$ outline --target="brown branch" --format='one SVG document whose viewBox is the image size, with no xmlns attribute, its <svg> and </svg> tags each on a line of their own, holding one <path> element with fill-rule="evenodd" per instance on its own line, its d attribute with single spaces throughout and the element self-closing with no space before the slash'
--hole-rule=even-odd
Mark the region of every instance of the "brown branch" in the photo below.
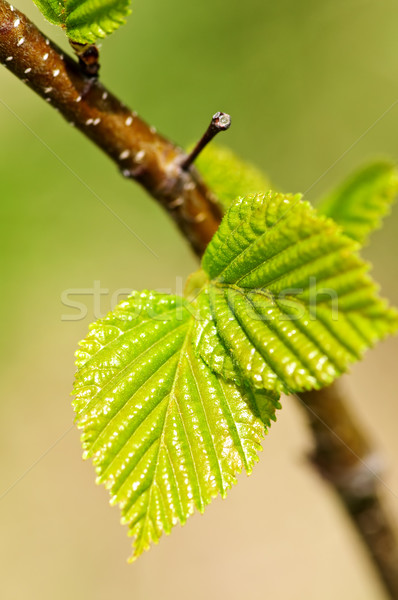
<svg viewBox="0 0 398 600">
<path fill-rule="evenodd" d="M 398 547 L 397 532 L 383 500 L 381 493 L 383 472 L 381 459 L 372 447 L 348 409 L 344 391 L 340 382 L 337 381 L 329 387 L 318 391 L 312 391 L 301 394 L 300 398 L 307 413 L 315 444 L 312 461 L 321 475 L 332 485 L 366 545 L 387 591 L 392 599 L 398 600 Z"/>
<path fill-rule="evenodd" d="M 197 254 L 201 255 L 218 227 L 222 215 L 214 197 L 201 180 L 184 152 L 157 133 L 94 79 L 87 78 L 77 64 L 46 39 L 24 15 L 11 7 L 5 0 L 0 0 L 0 60 L 11 71 L 48 102 L 106 153 L 116 163 L 123 175 L 140 183 L 171 214 Z M 303 394 L 301 398 L 306 410 L 315 441 L 314 463 L 323 476 L 331 483 L 367 546 L 385 586 L 393 600 L 398 600 L 398 545 L 395 533 L 378 491 L 380 479 L 378 473 L 366 467 L 373 455 L 365 436 L 353 420 L 339 391 L 338 384 L 329 388 Z"/>
<path fill-rule="evenodd" d="M 138 182 L 157 200 L 166 208 L 190 242 L 195 252 L 200 255 L 214 234 L 221 218 L 221 211 L 215 198 L 205 186 L 195 169 L 184 170 L 180 167 L 186 157 L 185 153 L 150 127 L 114 96 L 100 83 L 85 76 L 77 63 L 46 38 L 21 12 L 13 8 L 4 0 L 0 0 L 0 62 L 62 114 L 65 119 L 79 129 L 109 156 L 118 166 L 122 174 Z"/>
</svg>

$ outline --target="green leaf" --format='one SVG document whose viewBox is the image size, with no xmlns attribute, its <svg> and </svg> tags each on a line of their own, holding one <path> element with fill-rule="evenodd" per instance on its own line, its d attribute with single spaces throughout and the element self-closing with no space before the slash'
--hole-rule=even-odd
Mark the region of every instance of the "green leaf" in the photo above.
<svg viewBox="0 0 398 600">
<path fill-rule="evenodd" d="M 210 144 L 202 152 L 196 160 L 196 165 L 208 186 L 215 193 L 225 211 L 226 211 L 239 196 L 245 196 L 252 193 L 265 192 L 270 189 L 270 183 L 263 173 L 251 165 L 242 161 L 229 149 Z"/>
<path fill-rule="evenodd" d="M 71 41 L 81 44 L 94 44 L 98 38 L 104 38 L 125 23 L 125 19 L 131 12 L 129 8 L 130 0 L 33 0 L 45 17 L 52 23 L 62 26 L 66 31 L 67 35 Z"/>
<path fill-rule="evenodd" d="M 211 283 L 203 290 L 209 307 L 209 320 L 198 344 L 200 355 L 213 370 L 231 379 L 234 369 L 241 372 L 236 381 L 243 380 L 254 389 L 295 392 L 326 386 L 346 370 L 349 364 L 359 359 L 365 350 L 398 327 L 398 313 L 377 296 L 376 286 L 367 273 L 368 265 L 357 256 L 357 243 L 340 233 L 340 229 L 332 220 L 318 216 L 315 210 L 299 196 L 271 193 L 244 197 L 230 208 L 204 254 L 202 265 Z"/>
<path fill-rule="evenodd" d="M 257 457 L 264 431 L 264 423 L 274 418 L 279 396 L 264 391 L 255 393 L 248 388 L 227 381 L 214 373 L 199 357 L 195 345 L 204 319 L 210 318 L 203 303 L 197 308 L 181 298 L 151 292 L 133 293 L 104 319 L 92 326 L 77 355 L 76 398 L 74 402 L 78 427 L 82 429 L 82 442 L 85 457 L 92 457 L 98 476 L 97 482 L 105 484 L 112 494 L 111 503 L 120 503 L 123 522 L 129 525 L 129 534 L 135 537 L 133 560 L 153 542 L 157 543 L 163 532 L 168 533 L 177 522 L 183 524 L 196 507 L 201 512 L 217 493 L 224 497 L 242 469 L 250 473 Z"/>
<path fill-rule="evenodd" d="M 398 313 L 378 297 L 376 286 L 367 273 L 369 267 L 357 255 L 358 244 L 344 234 L 334 221 L 319 215 L 302 197 L 269 192 L 241 198 L 230 208 L 204 254 L 203 269 L 189 279 L 186 289 L 187 299 L 150 292 L 135 293 L 91 328 L 78 353 L 74 404 L 85 456 L 93 458 L 99 481 L 111 491 L 112 502 L 121 504 L 122 517 L 135 541 L 132 561 L 178 522 L 183 524 L 195 508 L 201 512 L 217 493 L 224 497 L 243 467 L 249 474 L 255 462 L 264 430 L 275 417 L 281 391 L 290 393 L 329 385 L 372 344 L 398 328 Z"/>
<path fill-rule="evenodd" d="M 64 11 L 64 2 L 56 0 L 33 0 L 36 5 L 48 21 L 53 24 L 57 25 L 61 25 L 64 23 L 64 19 L 63 15 Z"/>
<path fill-rule="evenodd" d="M 394 165 L 387 162 L 377 162 L 359 170 L 355 173 L 334 192 L 321 203 L 318 209 L 320 213 L 332 218 L 342 227 L 346 235 L 363 244 L 367 241 L 369 234 L 375 229 L 380 227 L 381 219 L 389 213 L 391 204 L 398 194 L 398 174 Z"/>
<path fill-rule="evenodd" d="M 105 37 L 125 23 L 126 18 L 131 12 L 129 8 L 130 0 L 65 0 L 65 7 L 66 13 L 65 24 L 68 37 L 72 40 L 79 43 L 95 43 L 96 39 Z"/>
</svg>

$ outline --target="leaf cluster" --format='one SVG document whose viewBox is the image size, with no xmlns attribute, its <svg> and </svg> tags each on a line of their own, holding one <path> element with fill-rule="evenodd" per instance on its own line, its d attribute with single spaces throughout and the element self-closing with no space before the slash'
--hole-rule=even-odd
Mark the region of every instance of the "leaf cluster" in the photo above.
<svg viewBox="0 0 398 600">
<path fill-rule="evenodd" d="M 188 280 L 184 298 L 149 291 L 135 292 L 105 318 L 92 325 L 78 352 L 74 407 L 78 425 L 82 430 L 84 456 L 93 458 L 99 481 L 109 488 L 113 502 L 121 506 L 122 519 L 135 539 L 132 561 L 178 522 L 183 523 L 195 509 L 202 511 L 215 495 L 224 496 L 242 469 L 250 473 L 256 461 L 262 438 L 279 408 L 281 393 L 295 394 L 330 384 L 375 343 L 398 328 L 398 313 L 379 297 L 377 287 L 369 274 L 369 266 L 360 257 L 358 240 L 363 241 L 378 222 L 398 189 L 395 168 L 379 164 L 354 176 L 322 205 L 320 213 L 299 196 L 272 192 L 244 194 L 244 190 L 266 181 L 257 171 L 237 164 L 237 159 L 224 151 L 200 162 L 205 180 L 217 179 L 220 201 L 229 209 L 203 257 L 201 269 Z M 355 225 L 357 212 L 362 216 L 360 230 Z M 240 197 L 231 203 L 233 188 Z M 232 181 L 222 181 L 221 172 Z"/>
</svg>

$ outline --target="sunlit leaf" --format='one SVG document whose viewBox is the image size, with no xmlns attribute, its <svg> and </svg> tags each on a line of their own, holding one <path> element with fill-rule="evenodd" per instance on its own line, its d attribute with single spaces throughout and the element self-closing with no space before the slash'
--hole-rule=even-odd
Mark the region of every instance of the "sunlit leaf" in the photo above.
<svg viewBox="0 0 398 600">
<path fill-rule="evenodd" d="M 250 473 L 257 457 L 264 431 L 264 422 L 269 423 L 279 405 L 277 395 L 265 392 L 255 393 L 243 386 L 238 386 L 214 374 L 198 356 L 195 346 L 201 321 L 193 307 L 181 298 L 149 292 L 133 294 L 104 319 L 93 325 L 77 354 L 78 370 L 75 387 L 76 399 L 74 403 L 78 427 L 83 430 L 82 442 L 86 457 L 92 457 L 100 481 L 111 491 L 112 503 L 120 503 L 123 522 L 128 524 L 130 534 L 135 537 L 133 560 L 153 542 L 157 542 L 163 532 L 168 533 L 177 522 L 184 523 L 195 508 L 202 512 L 213 497 L 219 494 L 224 497 L 242 469 Z"/>
<path fill-rule="evenodd" d="M 64 19 L 63 15 L 64 11 L 64 2 L 56 0 L 33 0 L 39 9 L 48 21 L 52 23 L 57 25 L 61 25 L 64 23 Z"/>
<path fill-rule="evenodd" d="M 81 43 L 93 43 L 99 38 L 104 38 L 125 23 L 126 18 L 131 12 L 129 8 L 130 0 L 65 0 L 65 24 L 68 37 L 72 40 Z"/>
<path fill-rule="evenodd" d="M 104 38 L 125 23 L 126 18 L 130 13 L 130 0 L 33 0 L 45 17 L 52 23 L 59 25 L 65 29 L 70 40 L 81 44 L 94 44 L 98 38 Z"/>
<path fill-rule="evenodd" d="M 74 407 L 86 457 L 92 457 L 100 481 L 110 490 L 113 503 L 120 503 L 123 521 L 135 539 L 133 560 L 177 523 L 183 523 L 195 509 L 202 511 L 217 493 L 224 497 L 242 469 L 250 472 L 255 462 L 264 430 L 274 418 L 281 392 L 298 392 L 328 385 L 377 341 L 398 328 L 398 313 L 378 297 L 376 286 L 367 273 L 369 267 L 357 256 L 358 243 L 343 234 L 336 222 L 319 215 L 302 197 L 272 193 L 242 197 L 229 209 L 205 253 L 201 269 L 188 280 L 184 298 L 150 292 L 134 293 L 104 319 L 94 324 L 78 352 Z"/>
<path fill-rule="evenodd" d="M 349 364 L 359 359 L 365 350 L 398 327 L 398 313 L 378 297 L 376 286 L 367 273 L 369 267 L 357 254 L 357 243 L 341 234 L 339 228 L 332 220 L 318 216 L 315 210 L 298 196 L 271 193 L 241 198 L 227 213 L 206 251 L 202 263 L 210 281 L 206 291 L 211 318 L 199 343 L 201 357 L 218 373 L 231 377 L 231 365 L 241 373 L 241 377 L 254 388 L 293 392 L 322 387 L 329 384 L 347 369 Z"/>
<path fill-rule="evenodd" d="M 367 241 L 368 237 L 372 231 L 380 227 L 382 218 L 388 214 L 392 203 L 398 195 L 398 173 L 394 165 L 387 162 L 377 162 L 359 170 L 355 173 L 335 191 L 322 202 L 318 208 L 319 212 L 334 219 L 343 229 L 347 235 L 363 244 Z"/>
</svg>

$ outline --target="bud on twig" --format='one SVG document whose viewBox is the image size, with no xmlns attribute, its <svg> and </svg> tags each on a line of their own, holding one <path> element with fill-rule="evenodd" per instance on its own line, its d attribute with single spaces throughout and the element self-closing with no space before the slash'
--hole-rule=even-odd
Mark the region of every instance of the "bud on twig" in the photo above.
<svg viewBox="0 0 398 600">
<path fill-rule="evenodd" d="M 182 162 L 181 167 L 184 170 L 188 170 L 189 168 L 200 153 L 211 140 L 221 131 L 227 130 L 231 124 L 231 118 L 229 114 L 221 112 L 216 112 L 213 116 L 208 129 L 192 151 Z"/>
</svg>

